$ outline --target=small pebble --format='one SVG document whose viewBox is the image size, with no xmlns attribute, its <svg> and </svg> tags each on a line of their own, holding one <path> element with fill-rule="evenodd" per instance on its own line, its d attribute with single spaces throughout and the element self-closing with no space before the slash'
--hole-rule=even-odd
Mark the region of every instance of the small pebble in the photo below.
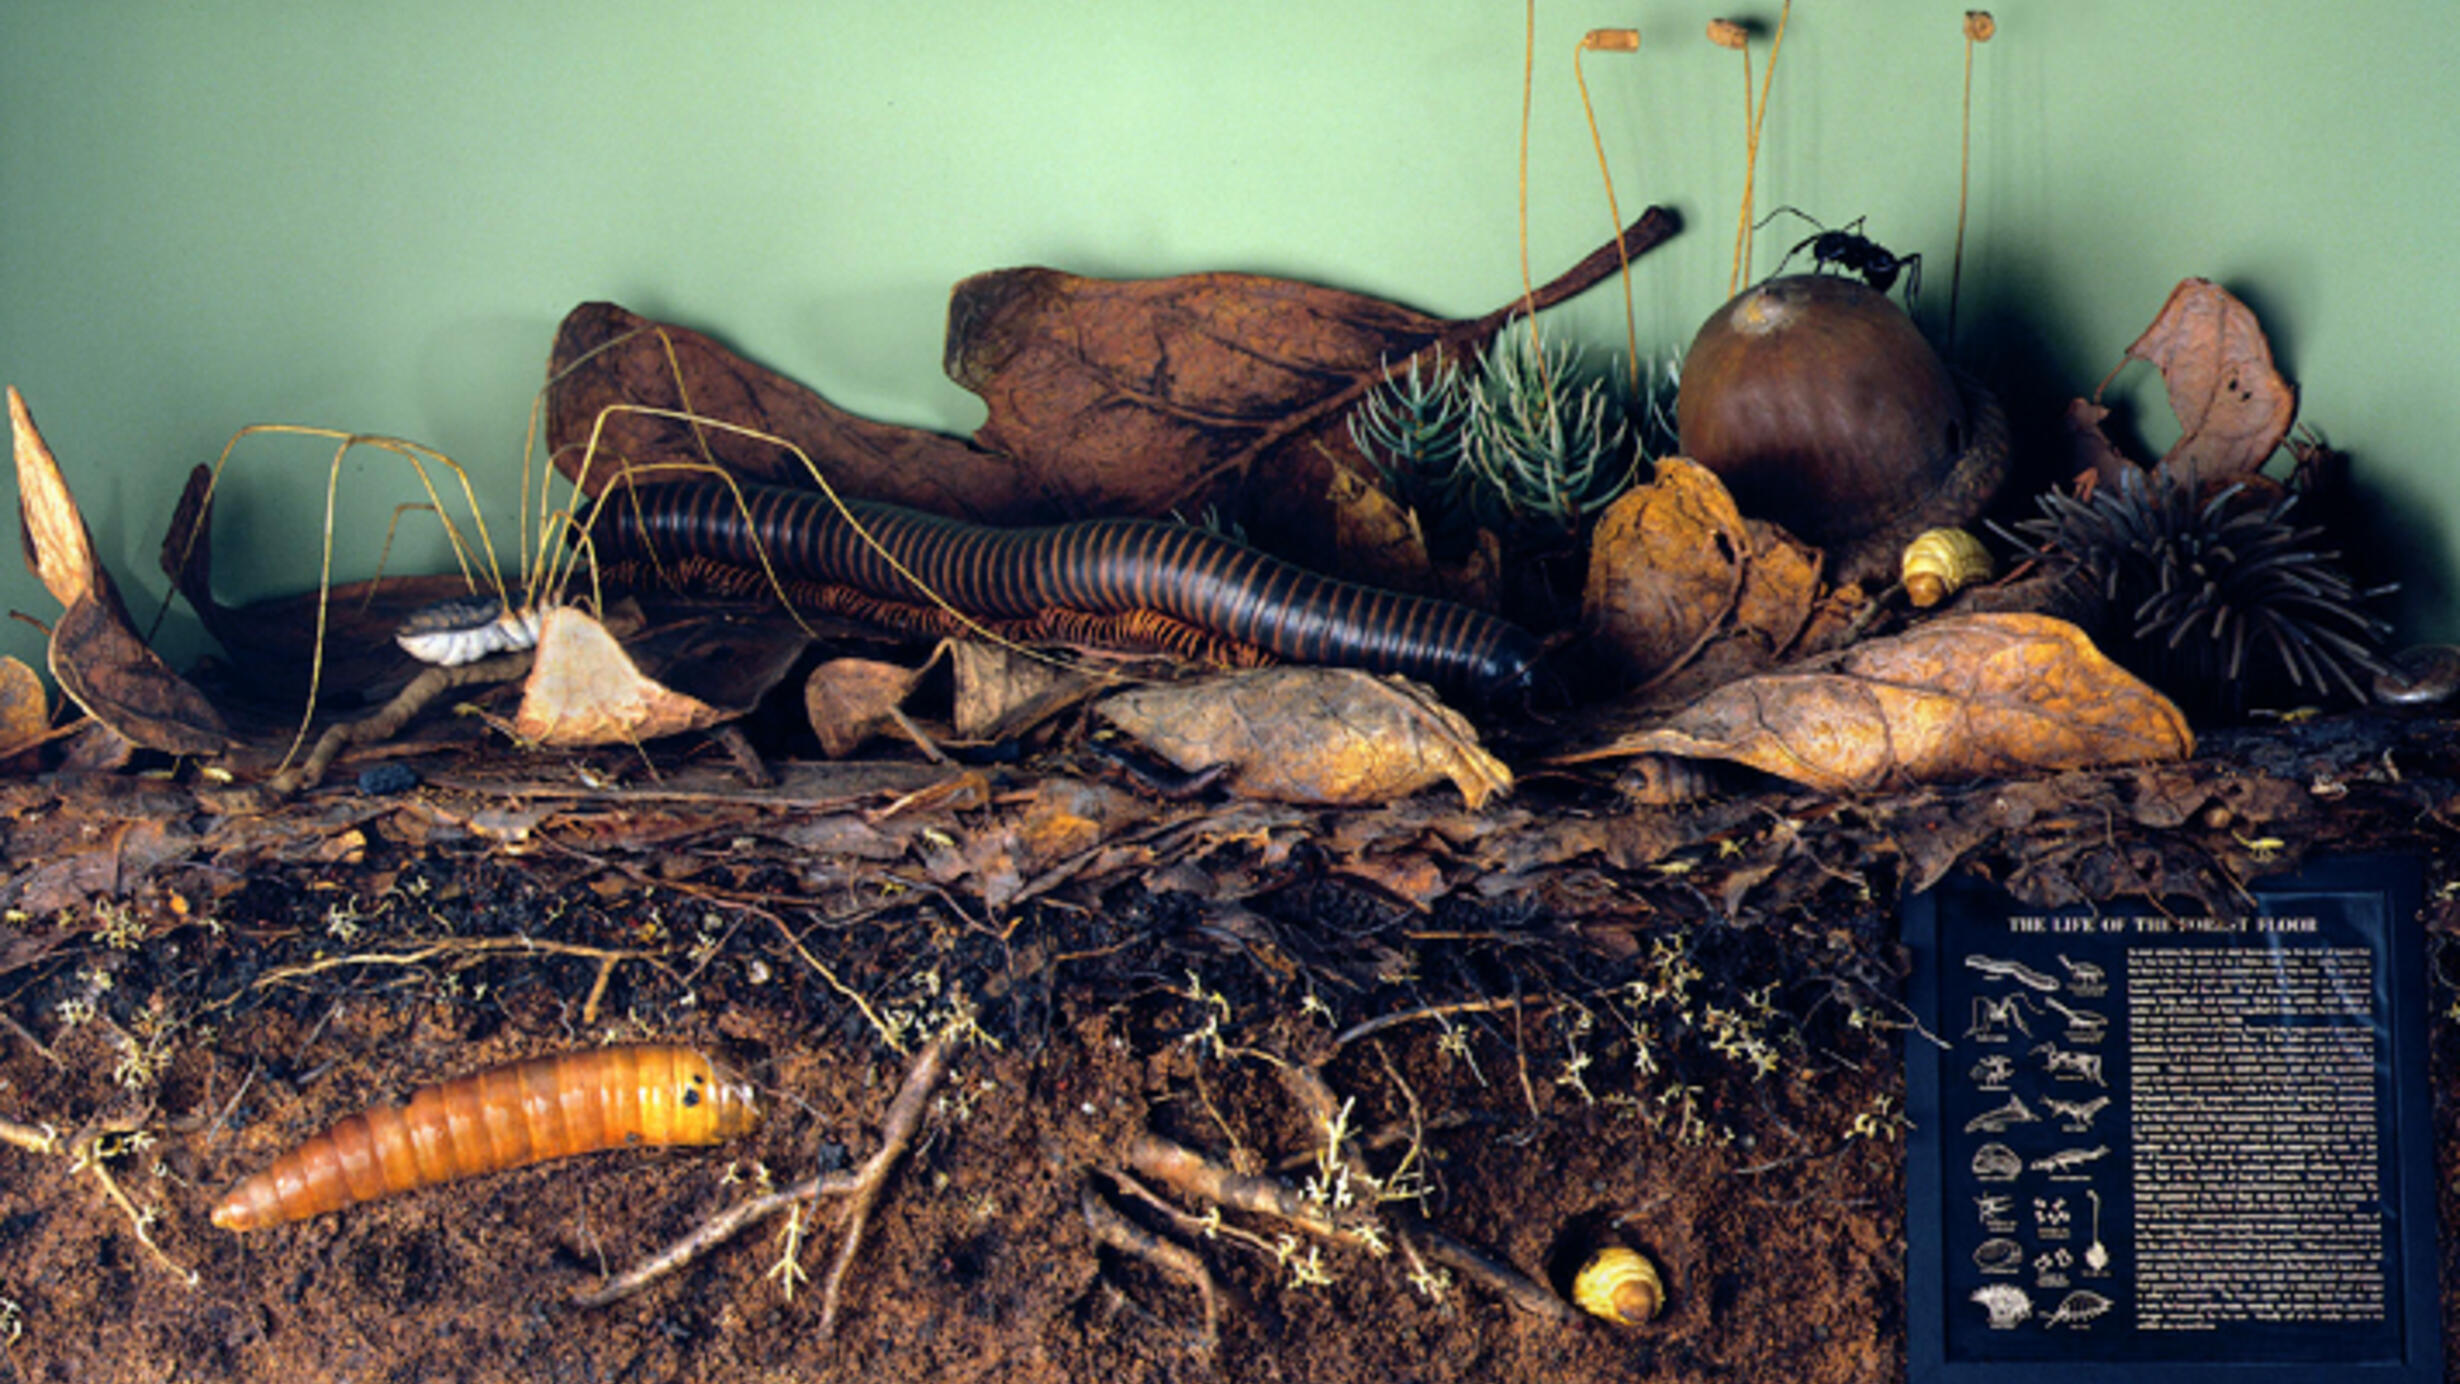
<svg viewBox="0 0 2460 1384">
<path fill-rule="evenodd" d="M 2421 645 L 2405 649 L 2392 656 L 2393 671 L 2379 676 L 2374 680 L 2373 691 L 2377 702 L 2398 705 L 2417 705 L 2447 701 L 2460 686 L 2460 650 L 2448 645 Z"/>
<path fill-rule="evenodd" d="M 357 787 L 361 793 L 371 796 L 390 796 L 405 792 L 417 786 L 421 779 L 416 771 L 400 763 L 384 763 L 365 769 L 357 777 Z"/>
</svg>

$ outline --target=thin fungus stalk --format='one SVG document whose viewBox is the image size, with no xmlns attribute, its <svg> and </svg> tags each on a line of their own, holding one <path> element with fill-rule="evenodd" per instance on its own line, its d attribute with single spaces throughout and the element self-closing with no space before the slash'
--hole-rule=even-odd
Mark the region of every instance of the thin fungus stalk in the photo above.
<svg viewBox="0 0 2460 1384">
<path fill-rule="evenodd" d="M 1634 52 L 1640 45 L 1640 33 L 1635 29 L 1599 29 L 1592 29 L 1576 44 L 1574 65 L 1576 82 L 1599 164 L 1610 212 L 1610 229 L 1618 253 L 1620 278 L 1626 307 L 1628 354 L 1631 388 L 1636 395 L 1639 389 L 1639 354 L 1636 329 L 1636 314 L 1631 287 L 1629 254 L 1621 239 L 1622 220 L 1606 154 L 1582 66 L 1582 56 L 1589 51 Z M 1524 275 L 1526 279 L 1526 259 L 1524 247 Z"/>
<path fill-rule="evenodd" d="M 1995 33 L 1995 21 L 1988 11 L 1974 10 L 1965 12 L 1962 29 L 1965 38 L 1963 74 L 1958 212 L 1951 280 L 1951 301 L 1947 332 L 1949 355 L 1954 353 L 1961 283 L 1961 269 L 1967 221 L 1970 157 L 1971 102 L 1974 47 L 1979 43 L 1988 41 Z"/>
</svg>

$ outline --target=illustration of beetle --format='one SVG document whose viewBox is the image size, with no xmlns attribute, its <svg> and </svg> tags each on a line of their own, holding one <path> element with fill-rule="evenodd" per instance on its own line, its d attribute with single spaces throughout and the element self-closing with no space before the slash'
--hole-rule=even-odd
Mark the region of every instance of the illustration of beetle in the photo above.
<svg viewBox="0 0 2460 1384">
<path fill-rule="evenodd" d="M 246 1231 L 314 1216 L 390 1194 L 611 1147 L 712 1144 L 750 1131 L 760 1118 L 749 1085 L 692 1049 L 669 1045 L 620 1046 L 516 1061 L 417 1090 L 404 1107 L 379 1106 L 347 1117 L 233 1186 L 213 1208 L 212 1222 L 227 1230 Z"/>
</svg>

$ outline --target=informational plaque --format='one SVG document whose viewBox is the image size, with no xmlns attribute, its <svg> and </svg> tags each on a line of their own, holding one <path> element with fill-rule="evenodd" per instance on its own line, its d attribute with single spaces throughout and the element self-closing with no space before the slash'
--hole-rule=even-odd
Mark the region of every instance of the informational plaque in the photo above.
<svg viewBox="0 0 2460 1384">
<path fill-rule="evenodd" d="M 1975 883 L 1950 883 L 1908 904 L 1904 934 L 1915 961 L 1910 1000 L 1924 1029 L 1908 1038 L 1908 1329 L 1913 1384 L 2085 1384 L 2197 1380 L 2425 1383 L 2442 1380 L 2418 866 L 2411 860 L 2365 858 L 2261 882 L 2232 914 L 2141 899 L 2043 911 Z"/>
</svg>

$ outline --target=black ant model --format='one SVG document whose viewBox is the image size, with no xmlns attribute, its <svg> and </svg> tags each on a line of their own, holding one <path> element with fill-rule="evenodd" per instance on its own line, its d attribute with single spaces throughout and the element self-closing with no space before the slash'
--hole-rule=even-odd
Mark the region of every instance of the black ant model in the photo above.
<svg viewBox="0 0 2460 1384">
<path fill-rule="evenodd" d="M 1873 289 L 1884 294 L 1894 286 L 1901 272 L 1905 278 L 1907 306 L 1911 307 L 1919 295 L 1921 253 L 1897 256 L 1860 233 L 1867 217 L 1858 217 L 1839 228 L 1829 228 L 1795 208 L 1788 206 L 1777 208 L 1757 224 L 1763 227 L 1780 214 L 1790 214 L 1815 227 L 1815 233 L 1792 246 L 1777 272 L 1795 255 L 1809 249 L 1815 266 L 1834 265 L 1844 272 L 1860 275 Z"/>
</svg>

